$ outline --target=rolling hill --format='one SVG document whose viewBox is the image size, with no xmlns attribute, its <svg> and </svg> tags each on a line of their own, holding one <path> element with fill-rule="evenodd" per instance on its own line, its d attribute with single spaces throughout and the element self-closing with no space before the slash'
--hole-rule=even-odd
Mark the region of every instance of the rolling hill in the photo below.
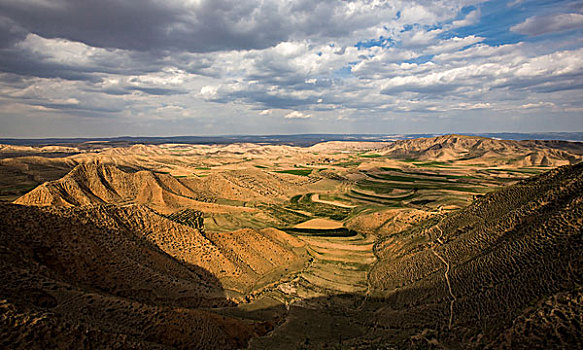
<svg viewBox="0 0 583 350">
<path fill-rule="evenodd" d="M 44 183 L 15 201 L 16 204 L 43 206 L 74 206 L 103 204 L 107 203 L 116 204 L 125 204 L 130 203 L 145 204 L 163 212 L 172 212 L 180 208 L 187 207 L 199 209 L 208 212 L 243 211 L 250 209 L 218 205 L 219 204 L 208 203 L 208 198 L 182 184 L 179 180 L 168 174 L 158 173 L 147 170 L 122 169 L 114 165 L 109 165 L 90 163 L 84 163 L 78 165 L 70 172 L 61 179 Z"/>
<path fill-rule="evenodd" d="M 55 348 L 250 348 L 254 349 L 341 348 L 582 348 L 583 216 L 583 147 L 578 143 L 551 141 L 506 141 L 470 136 L 449 135 L 432 138 L 369 143 L 329 142 L 306 148 L 244 144 L 214 146 L 173 144 L 80 148 L 48 148 L 44 151 L 5 147 L 6 158 L 0 160 L 0 189 L 7 199 L 18 193 L 28 192 L 12 203 L 0 204 L 0 348 L 34 349 Z"/>
<path fill-rule="evenodd" d="M 447 347 L 473 347 L 536 346 L 542 338 L 547 346 L 553 348 L 582 344 L 580 304 L 583 265 L 583 162 L 575 165 L 562 167 L 486 195 L 468 207 L 428 228 L 419 227 L 390 236 L 375 248 L 379 260 L 368 277 L 376 295 L 384 300 L 375 313 L 377 321 L 387 329 L 397 327 L 421 342 L 432 339 Z"/>
<path fill-rule="evenodd" d="M 3 271 L 0 284 L 2 319 L 2 347 L 27 349 L 62 348 L 85 348 L 90 345 L 105 348 L 125 348 L 158 349 L 170 346 L 182 348 L 204 347 L 231 348 L 242 346 L 260 327 L 198 309 L 203 308 L 230 305 L 220 281 L 209 270 L 173 255 L 171 247 L 156 244 L 162 232 L 172 231 L 173 243 L 191 251 L 193 257 L 213 260 L 214 269 L 230 267 L 227 259 L 221 259 L 221 253 L 197 231 L 163 218 L 144 207 L 135 206 L 120 208 L 105 206 L 85 208 L 42 208 L 2 204 L 0 208 L 0 265 Z"/>
<path fill-rule="evenodd" d="M 307 184 L 306 180 L 285 174 L 273 174 L 257 169 L 226 171 L 201 178 L 177 178 L 168 174 L 98 163 L 81 163 L 59 180 L 46 182 L 16 200 L 17 204 L 44 206 L 69 206 L 92 205 L 108 203 L 115 204 L 125 204 L 130 203 L 145 204 L 163 212 L 171 212 L 184 207 L 194 208 L 208 212 L 252 211 L 253 209 L 216 204 L 217 199 L 224 199 L 241 202 L 248 201 L 270 201 L 286 198 L 286 194 L 301 192 L 302 188 Z"/>
<path fill-rule="evenodd" d="M 558 143 L 539 141 L 523 141 L 501 140 L 475 136 L 453 135 L 445 135 L 440 137 L 399 140 L 377 151 L 380 154 L 399 159 L 414 159 L 424 161 L 431 161 L 469 163 L 482 163 L 490 165 L 539 166 L 558 166 L 575 163 L 582 159 L 579 144 L 566 142 Z"/>
</svg>

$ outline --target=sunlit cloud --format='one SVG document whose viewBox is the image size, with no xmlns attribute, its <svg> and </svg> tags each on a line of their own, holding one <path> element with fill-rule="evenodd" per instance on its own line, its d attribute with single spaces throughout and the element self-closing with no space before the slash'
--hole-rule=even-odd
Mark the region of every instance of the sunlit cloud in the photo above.
<svg viewBox="0 0 583 350">
<path fill-rule="evenodd" d="M 107 118 L 109 127 L 98 130 L 91 124 L 97 135 L 111 134 L 110 125 L 121 134 L 199 133 L 362 132 L 448 131 L 451 126 L 443 121 L 474 119 L 470 131 L 518 129 L 535 125 L 521 116 L 525 111 L 550 128 L 581 128 L 581 94 L 583 87 L 582 48 L 583 14 L 575 1 L 563 1 L 550 11 L 537 1 L 464 0 L 422 1 L 252 1 L 217 0 L 152 2 L 130 1 L 112 3 L 108 10 L 96 3 L 65 0 L 54 2 L 24 1 L 0 1 L 0 123 L 18 123 L 18 119 L 47 122 L 39 132 L 58 137 L 60 128 L 49 123 L 65 117 L 81 126 L 90 118 Z M 5 106 L 31 106 L 17 112 Z M 513 115 L 513 125 L 499 115 Z M 2 128 L 8 137 L 11 128 Z"/>
</svg>

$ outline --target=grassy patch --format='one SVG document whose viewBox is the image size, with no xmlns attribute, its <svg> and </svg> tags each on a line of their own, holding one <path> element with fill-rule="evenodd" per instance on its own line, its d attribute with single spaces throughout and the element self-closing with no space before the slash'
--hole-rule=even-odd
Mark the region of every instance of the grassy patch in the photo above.
<svg viewBox="0 0 583 350">
<path fill-rule="evenodd" d="M 448 167 L 452 165 L 450 164 L 445 162 L 435 161 L 431 161 L 427 162 L 422 162 L 414 163 L 415 166 L 422 167 Z"/>
<path fill-rule="evenodd" d="M 311 173 L 313 169 L 290 169 L 288 170 L 284 170 L 274 171 L 277 173 L 283 173 L 301 176 L 309 176 Z"/>
<path fill-rule="evenodd" d="M 235 200 L 223 198 L 217 198 L 216 201 L 217 204 L 227 205 L 234 206 L 245 206 L 245 204 L 246 202 L 238 200 Z"/>
<path fill-rule="evenodd" d="M 303 196 L 300 194 L 301 195 L 296 195 L 291 198 L 290 201 L 293 204 L 298 204 L 299 199 Z"/>
<path fill-rule="evenodd" d="M 363 162 L 357 161 L 348 161 L 344 162 L 341 162 L 333 164 L 336 166 L 348 168 L 352 167 L 356 167 L 360 165 Z"/>
<path fill-rule="evenodd" d="M 310 236 L 329 237 L 351 237 L 356 235 L 356 232 L 345 228 L 331 229 L 316 229 L 294 228 L 282 228 L 282 230 L 290 234 Z"/>
<path fill-rule="evenodd" d="M 379 154 L 378 154 L 361 154 L 360 157 L 367 158 L 379 158 L 383 156 Z"/>
<path fill-rule="evenodd" d="M 402 182 L 414 182 L 416 181 L 415 177 L 400 176 L 396 175 L 384 174 L 375 174 L 367 173 L 366 175 L 375 179 L 391 181 Z"/>
<path fill-rule="evenodd" d="M 263 204 L 258 206 L 258 208 L 267 213 L 278 221 L 285 225 L 295 225 L 299 223 L 308 220 L 309 216 L 303 214 L 295 211 L 289 208 L 284 207 L 276 205 L 267 204 Z"/>
<path fill-rule="evenodd" d="M 341 221 L 345 219 L 351 214 L 352 209 L 339 207 L 323 203 L 313 202 L 311 199 L 312 194 L 310 193 L 303 195 L 298 195 L 291 198 L 289 208 L 295 210 L 299 210 L 311 213 L 316 217 L 322 217 L 329 218 L 335 220 Z"/>
<path fill-rule="evenodd" d="M 403 182 L 393 183 L 384 183 L 368 180 L 362 180 L 357 187 L 367 191 L 372 191 L 378 194 L 390 194 L 394 189 L 413 190 L 448 190 L 466 192 L 482 192 L 484 191 L 472 183 L 472 185 L 477 187 L 465 186 L 463 184 L 436 182 L 423 182 L 407 183 Z"/>
<path fill-rule="evenodd" d="M 435 201 L 436 200 L 432 200 L 426 199 L 425 200 L 421 200 L 411 201 L 411 204 L 418 205 L 423 205 L 431 203 Z"/>
<path fill-rule="evenodd" d="M 402 174 L 403 170 L 398 168 L 385 167 L 381 167 L 381 170 L 386 171 L 388 171 L 401 172 Z"/>
</svg>

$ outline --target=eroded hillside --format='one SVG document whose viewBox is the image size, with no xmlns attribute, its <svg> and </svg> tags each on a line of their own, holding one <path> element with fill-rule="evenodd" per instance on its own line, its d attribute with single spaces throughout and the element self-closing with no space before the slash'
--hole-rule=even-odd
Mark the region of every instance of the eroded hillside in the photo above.
<svg viewBox="0 0 583 350">
<path fill-rule="evenodd" d="M 583 163 L 557 169 L 487 195 L 470 206 L 429 228 L 408 230 L 391 236 L 375 247 L 379 260 L 369 276 L 375 295 L 382 297 L 384 305 L 376 313 L 377 320 L 386 327 L 397 327 L 421 330 L 426 328 L 437 330 L 439 339 L 447 344 L 487 345 L 491 342 L 505 342 L 502 338 L 495 340 L 502 332 L 517 332 L 518 325 L 506 331 L 523 312 L 534 313 L 527 308 L 544 308 L 538 302 L 555 295 L 560 301 L 565 293 L 576 292 L 582 283 L 583 261 L 581 253 L 583 246 Z M 555 337 L 549 344 L 553 346 L 567 346 L 572 339 L 580 339 L 577 329 L 580 319 L 576 312 L 579 307 L 576 302 L 562 307 L 576 308 L 564 313 L 564 323 L 572 325 L 562 328 L 562 336 Z M 523 333 L 522 341 L 536 345 L 537 339 L 533 333 L 530 339 Z"/>
<path fill-rule="evenodd" d="M 416 159 L 424 161 L 452 161 L 470 164 L 480 162 L 499 165 L 510 164 L 525 166 L 558 166 L 573 163 L 581 160 L 580 149 L 576 147 L 577 152 L 573 153 L 573 148 L 566 150 L 559 144 L 548 142 L 518 141 L 498 140 L 482 137 L 455 135 L 446 135 L 441 137 L 397 141 L 383 149 L 379 150 L 379 153 L 397 158 L 408 159 Z"/>
<path fill-rule="evenodd" d="M 309 147 L 239 144 L 213 146 L 173 144 L 121 146 L 93 144 L 66 147 L 0 148 L 1 199 L 24 194 L 13 203 L 0 205 L 2 284 L 2 346 L 25 349 L 54 347 L 151 348 L 233 348 L 278 349 L 443 347 L 448 348 L 497 348 L 518 345 L 564 347 L 581 344 L 581 297 L 582 163 L 554 169 L 558 165 L 578 163 L 582 145 L 568 142 L 512 141 L 450 135 L 433 138 L 386 142 L 328 142 Z"/>
<path fill-rule="evenodd" d="M 150 217 L 154 215 L 149 209 L 138 207 L 118 209 L 110 206 L 85 209 L 36 208 L 11 205 L 0 205 L 1 265 L 3 272 L 0 285 L 2 295 L 1 310 L 2 347 L 32 349 L 57 348 L 132 348 L 155 349 L 168 347 L 189 348 L 236 348 L 244 345 L 250 337 L 263 331 L 264 326 L 225 317 L 199 308 L 230 305 L 220 281 L 209 270 L 171 255 L 159 247 L 151 237 L 153 228 L 159 235 L 159 229 L 170 230 L 176 225 L 167 219 Z M 218 257 L 219 252 L 199 236 L 198 243 L 188 242 L 197 252 L 191 255 L 203 258 Z M 196 232 L 182 229 L 184 235 L 194 236 Z M 175 244 L 188 245 L 176 239 Z"/>
</svg>

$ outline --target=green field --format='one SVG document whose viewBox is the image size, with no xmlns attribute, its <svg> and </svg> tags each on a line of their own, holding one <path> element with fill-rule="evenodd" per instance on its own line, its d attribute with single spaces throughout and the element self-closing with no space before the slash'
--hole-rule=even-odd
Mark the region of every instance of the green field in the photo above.
<svg viewBox="0 0 583 350">
<path fill-rule="evenodd" d="M 287 170 L 279 170 L 274 172 L 278 173 L 282 173 L 295 175 L 302 176 L 309 176 L 313 170 L 314 169 L 291 169 Z"/>
</svg>

